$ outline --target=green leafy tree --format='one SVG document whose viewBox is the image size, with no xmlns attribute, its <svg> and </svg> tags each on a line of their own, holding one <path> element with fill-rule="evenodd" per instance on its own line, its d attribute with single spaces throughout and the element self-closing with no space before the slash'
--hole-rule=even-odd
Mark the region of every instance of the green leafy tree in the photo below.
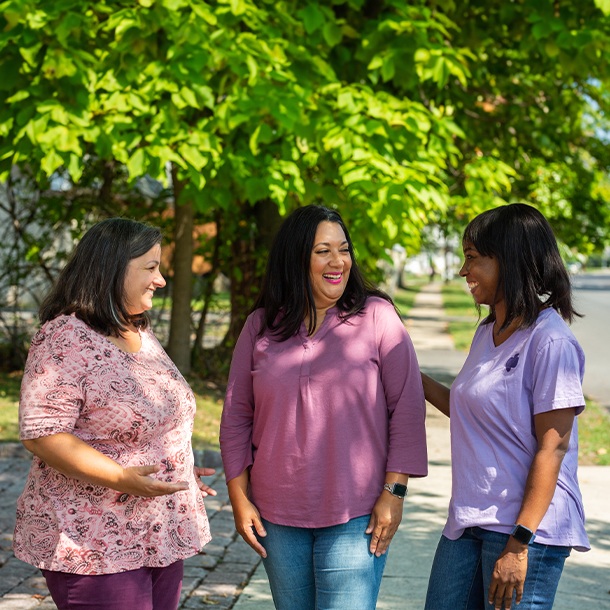
<svg viewBox="0 0 610 610">
<path fill-rule="evenodd" d="M 608 17 L 590 0 L 560 6 L 525 0 L 503 3 L 392 0 L 366 1 L 141 0 L 128 3 L 123 0 L 7 0 L 0 5 L 0 89 L 7 99 L 0 113 L 0 180 L 16 165 L 40 181 L 60 172 L 78 189 L 89 158 L 107 170 L 99 176 L 111 201 L 117 168 L 125 168 L 131 185 L 146 174 L 161 181 L 173 190 L 176 250 L 170 354 L 184 372 L 190 367 L 191 230 L 195 218 L 215 219 L 223 229 L 217 265 L 231 277 L 232 319 L 226 343 L 230 348 L 256 295 L 271 236 L 282 216 L 298 205 L 320 203 L 338 208 L 349 225 L 361 261 L 370 275 L 387 247 L 398 241 L 414 252 L 419 246 L 422 227 L 434 220 L 455 226 L 474 213 L 512 198 L 537 201 L 560 229 L 578 221 L 581 235 L 570 244 L 602 244 L 608 235 L 601 227 L 608 214 L 606 195 L 607 155 L 602 135 L 590 126 L 606 111 Z M 579 231 L 564 231 L 566 240 Z"/>
</svg>

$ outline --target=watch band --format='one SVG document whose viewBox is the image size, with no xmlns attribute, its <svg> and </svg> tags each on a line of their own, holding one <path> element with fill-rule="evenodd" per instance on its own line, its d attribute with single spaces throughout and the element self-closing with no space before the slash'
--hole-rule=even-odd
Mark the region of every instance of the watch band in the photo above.
<svg viewBox="0 0 610 610">
<path fill-rule="evenodd" d="M 517 524 L 513 526 L 511 532 L 511 536 L 516 540 L 522 544 L 527 545 L 534 540 L 535 536 L 534 532 L 528 528 L 522 525 Z"/>
<path fill-rule="evenodd" d="M 383 489 L 386 490 L 396 497 L 403 498 L 407 495 L 407 486 L 403 484 L 397 483 L 389 484 L 385 482 Z"/>
</svg>

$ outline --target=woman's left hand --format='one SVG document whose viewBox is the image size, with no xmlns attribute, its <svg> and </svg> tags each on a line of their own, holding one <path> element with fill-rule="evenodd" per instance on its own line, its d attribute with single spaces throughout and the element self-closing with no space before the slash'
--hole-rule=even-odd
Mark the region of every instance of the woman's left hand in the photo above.
<svg viewBox="0 0 610 610">
<path fill-rule="evenodd" d="M 205 476 L 210 476 L 216 473 L 215 469 L 210 468 L 206 468 L 194 467 L 194 475 L 200 490 L 203 496 L 205 497 L 209 495 L 216 496 L 217 492 L 202 481 L 200 477 Z"/>
<path fill-rule="evenodd" d="M 369 523 L 365 533 L 371 534 L 370 551 L 378 557 L 386 553 L 390 543 L 401 521 L 404 500 L 395 496 L 384 490 L 378 499 L 373 509 Z"/>
<path fill-rule="evenodd" d="M 527 571 L 528 555 L 528 547 L 511 538 L 495 564 L 488 596 L 488 604 L 494 604 L 496 610 L 500 610 L 504 601 L 506 610 L 510 610 L 514 590 L 516 593 L 515 601 L 518 605 L 521 600 Z"/>
</svg>

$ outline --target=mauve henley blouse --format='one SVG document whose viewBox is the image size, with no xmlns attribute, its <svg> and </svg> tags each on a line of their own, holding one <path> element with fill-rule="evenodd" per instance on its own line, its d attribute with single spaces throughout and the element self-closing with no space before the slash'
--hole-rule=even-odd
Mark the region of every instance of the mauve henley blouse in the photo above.
<svg viewBox="0 0 610 610">
<path fill-rule="evenodd" d="M 220 443 L 226 478 L 228 482 L 250 467 L 251 499 L 263 518 L 275 524 L 311 528 L 335 525 L 370 513 L 383 488 L 386 472 L 398 472 L 417 477 L 427 475 L 427 458 L 425 428 L 425 403 L 417 359 L 407 331 L 391 305 L 382 298 L 369 297 L 364 312 L 345 321 L 340 320 L 337 308 L 329 309 L 322 324 L 313 337 L 309 337 L 304 322 L 297 335 L 279 342 L 267 331 L 259 337 L 263 312 L 261 308 L 249 316 L 235 348 L 220 429 Z"/>
</svg>

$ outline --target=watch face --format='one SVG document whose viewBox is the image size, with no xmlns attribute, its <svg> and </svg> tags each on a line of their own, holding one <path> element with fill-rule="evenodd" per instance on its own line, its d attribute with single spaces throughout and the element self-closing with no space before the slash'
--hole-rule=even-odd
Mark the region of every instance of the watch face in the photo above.
<svg viewBox="0 0 610 610">
<path fill-rule="evenodd" d="M 394 483 L 393 488 L 393 494 L 398 496 L 403 497 L 406 495 L 407 491 L 407 486 L 399 483 Z"/>
<path fill-rule="evenodd" d="M 526 545 L 532 540 L 533 532 L 524 526 L 519 525 L 513 528 L 512 536 L 519 542 Z"/>
</svg>

